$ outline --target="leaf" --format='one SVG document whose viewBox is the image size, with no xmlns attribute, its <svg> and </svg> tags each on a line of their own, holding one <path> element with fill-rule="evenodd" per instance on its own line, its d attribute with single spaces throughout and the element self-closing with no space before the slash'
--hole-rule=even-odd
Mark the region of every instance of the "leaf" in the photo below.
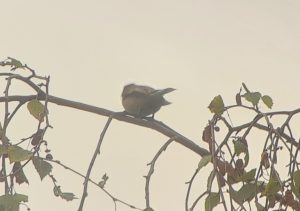
<svg viewBox="0 0 300 211">
<path fill-rule="evenodd" d="M 1 144 L 0 145 L 0 156 L 4 154 L 7 154 L 8 148 L 4 146 Z"/>
<path fill-rule="evenodd" d="M 244 94 L 243 97 L 245 97 L 246 100 L 252 103 L 253 106 L 256 106 L 258 103 L 261 97 L 261 94 L 258 92 L 248 92 Z"/>
<path fill-rule="evenodd" d="M 293 181 L 294 187 L 293 189 L 295 190 L 293 191 L 296 196 L 299 197 L 300 195 L 300 170 L 296 171 L 295 171 L 293 175 Z"/>
<path fill-rule="evenodd" d="M 9 143 L 9 139 L 6 137 L 4 131 L 3 133 L 3 129 L 0 121 L 0 140 L 1 140 L 3 144 L 8 144 Z"/>
<path fill-rule="evenodd" d="M 107 181 L 109 178 L 106 173 L 102 176 L 102 179 L 98 184 L 99 187 L 103 189 L 105 186 L 107 182 Z"/>
<path fill-rule="evenodd" d="M 2 138 L 3 134 L 3 129 L 0 121 L 0 140 Z"/>
<path fill-rule="evenodd" d="M 251 183 L 250 183 L 243 185 L 239 191 L 238 190 L 238 195 L 242 197 L 244 201 L 251 201 L 257 192 L 257 188 L 255 184 Z"/>
<path fill-rule="evenodd" d="M 229 188 L 229 192 L 230 196 L 237 204 L 242 205 L 243 203 L 243 199 L 240 198 L 237 191 L 235 191 L 230 185 Z"/>
<path fill-rule="evenodd" d="M 268 154 L 265 150 L 263 153 L 262 151 L 260 164 L 266 168 L 267 170 L 270 166 L 270 162 L 269 159 Z"/>
<path fill-rule="evenodd" d="M 33 116 L 38 120 L 42 122 L 44 119 L 46 113 L 44 105 L 39 101 L 36 99 L 32 99 L 34 100 L 29 101 L 27 105 L 27 107 L 31 115 Z"/>
<path fill-rule="evenodd" d="M 219 95 L 215 97 L 214 98 L 211 102 L 208 107 L 212 113 L 219 115 L 220 115 L 224 112 L 225 108 L 223 100 L 221 96 L 222 95 Z"/>
<path fill-rule="evenodd" d="M 202 139 L 204 142 L 211 143 L 212 135 L 211 126 L 209 125 L 207 125 L 204 130 L 202 135 Z"/>
<path fill-rule="evenodd" d="M 62 192 L 60 186 L 56 186 L 56 184 L 53 189 L 53 192 L 56 197 L 60 196 Z"/>
<path fill-rule="evenodd" d="M 77 199 L 77 197 L 74 197 L 76 196 L 72 193 L 69 193 L 65 192 L 60 194 L 61 198 L 66 200 L 67 201 L 71 201 L 75 199 Z"/>
<path fill-rule="evenodd" d="M 264 205 L 263 207 L 260 203 L 256 202 L 255 203 L 257 210 L 258 211 L 264 211 Z"/>
<path fill-rule="evenodd" d="M 240 205 L 241 205 L 246 201 L 251 201 L 257 192 L 257 190 L 256 185 L 252 183 L 249 183 L 242 186 L 239 191 L 236 191 L 231 188 L 230 191 L 230 193 L 234 201 Z"/>
<path fill-rule="evenodd" d="M 211 192 L 206 198 L 205 201 L 205 211 L 212 211 L 214 207 L 216 207 L 220 202 L 220 194 L 215 192 Z"/>
<path fill-rule="evenodd" d="M 38 145 L 42 139 L 44 134 L 44 130 L 42 129 L 38 129 L 36 133 L 32 136 L 31 144 L 34 146 Z"/>
<path fill-rule="evenodd" d="M 267 196 L 272 195 L 276 193 L 281 190 L 281 185 L 279 181 L 278 180 L 271 177 L 267 185 L 266 185 L 265 189 L 262 194 Z"/>
<path fill-rule="evenodd" d="M 11 57 L 9 57 L 7 58 L 11 60 L 10 65 L 15 68 L 12 69 L 23 68 L 23 64 L 18 60 Z"/>
<path fill-rule="evenodd" d="M 245 161 L 244 167 L 248 167 L 247 166 L 249 162 L 249 152 L 247 148 L 247 151 L 246 151 L 244 159 Z"/>
<path fill-rule="evenodd" d="M 205 155 L 207 156 L 203 156 L 198 165 L 198 170 L 199 170 L 205 166 L 210 162 L 211 162 L 211 160 L 212 156 L 210 155 Z"/>
<path fill-rule="evenodd" d="M 241 143 L 243 142 L 236 140 L 238 141 L 234 141 L 234 150 L 235 152 L 238 156 L 242 153 L 246 153 L 248 150 L 247 146 L 245 145 L 247 144 Z"/>
<path fill-rule="evenodd" d="M 52 169 L 52 165 L 46 161 L 45 161 L 38 157 L 33 157 L 32 160 L 33 164 L 39 175 L 42 181 L 44 177 L 50 173 Z"/>
<path fill-rule="evenodd" d="M 266 106 L 270 109 L 271 109 L 273 105 L 273 101 L 271 97 L 267 95 L 265 95 L 261 97 L 262 100 Z"/>
<path fill-rule="evenodd" d="M 251 170 L 248 172 L 243 174 L 242 176 L 238 177 L 238 181 L 249 182 L 255 179 L 256 172 L 256 168 Z"/>
<path fill-rule="evenodd" d="M 11 195 L 4 195 L 0 196 L 0 207 L 4 208 L 4 211 L 18 211 L 19 207 L 19 204 L 22 202 L 28 202 L 28 196 L 15 193 L 17 194 Z"/>
<path fill-rule="evenodd" d="M 243 81 L 242 85 L 245 91 L 245 92 L 249 93 L 250 92 L 245 83 Z"/>
<path fill-rule="evenodd" d="M 13 171 L 13 175 L 15 178 L 17 183 L 20 184 L 24 183 L 24 182 L 28 184 L 29 184 L 29 183 L 25 175 L 22 167 L 20 162 L 15 162 L 13 166 L 12 173 Z"/>
<path fill-rule="evenodd" d="M 18 146 L 14 145 L 8 147 L 7 152 L 10 162 L 10 163 L 23 161 L 26 160 L 30 159 L 32 157 L 33 153 Z"/>
</svg>

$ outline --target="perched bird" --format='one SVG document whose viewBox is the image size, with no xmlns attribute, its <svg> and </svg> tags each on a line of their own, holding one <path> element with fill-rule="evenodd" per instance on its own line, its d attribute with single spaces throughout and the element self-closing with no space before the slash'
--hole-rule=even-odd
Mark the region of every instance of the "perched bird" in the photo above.
<svg viewBox="0 0 300 211">
<path fill-rule="evenodd" d="M 161 107 L 162 106 L 168 105 L 171 103 L 166 100 L 165 100 L 163 96 L 168 93 L 173 91 L 176 90 L 172 88 L 168 88 L 160 90 L 156 90 L 148 86 L 144 86 L 133 84 L 129 84 L 125 86 L 124 86 L 122 94 L 122 104 L 124 108 L 127 113 L 136 117 L 142 118 L 151 115 L 154 117 L 154 115 Z"/>
</svg>

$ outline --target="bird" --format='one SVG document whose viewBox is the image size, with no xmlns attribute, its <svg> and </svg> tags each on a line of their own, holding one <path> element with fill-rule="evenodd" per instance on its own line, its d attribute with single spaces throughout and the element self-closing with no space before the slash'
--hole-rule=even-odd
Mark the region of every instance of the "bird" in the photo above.
<svg viewBox="0 0 300 211">
<path fill-rule="evenodd" d="M 122 104 L 125 110 L 125 112 L 135 117 L 142 118 L 152 115 L 152 118 L 154 118 L 154 114 L 163 106 L 165 106 L 171 104 L 171 103 L 166 100 L 165 101 L 164 95 L 175 90 L 174 88 L 159 89 L 157 90 L 151 87 L 147 86 L 133 84 L 129 84 L 124 86 L 122 93 Z"/>
</svg>

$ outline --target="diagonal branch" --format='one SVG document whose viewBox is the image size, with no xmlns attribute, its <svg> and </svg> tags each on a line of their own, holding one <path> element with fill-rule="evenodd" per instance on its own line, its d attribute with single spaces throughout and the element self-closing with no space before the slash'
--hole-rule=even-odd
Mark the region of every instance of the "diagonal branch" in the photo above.
<svg viewBox="0 0 300 211">
<path fill-rule="evenodd" d="M 115 112 L 87 104 L 69 100 L 49 95 L 48 98 L 48 102 L 63 106 L 69 107 L 96 114 L 113 118 L 117 120 L 126 122 L 148 128 L 155 130 L 160 133 L 170 138 L 176 137 L 175 141 L 178 143 L 191 150 L 202 157 L 211 153 L 209 151 L 199 146 L 194 142 L 175 131 L 170 128 L 164 124 L 156 120 L 150 119 L 142 119 L 136 118 L 129 116 L 124 115 L 122 112 Z M 8 96 L 7 100 L 3 97 L 0 97 L 0 103 L 6 100 L 9 102 L 16 101 L 22 102 L 26 102 L 37 98 L 37 95 L 32 95 L 24 96 L 16 95 L 14 96 Z M 39 93 L 38 100 L 45 100 L 45 95 Z"/>
</svg>

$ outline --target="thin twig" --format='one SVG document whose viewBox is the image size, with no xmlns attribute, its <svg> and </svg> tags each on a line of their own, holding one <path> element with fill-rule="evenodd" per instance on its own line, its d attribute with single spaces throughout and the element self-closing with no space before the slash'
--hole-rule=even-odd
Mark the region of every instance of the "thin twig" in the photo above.
<svg viewBox="0 0 300 211">
<path fill-rule="evenodd" d="M 86 198 L 88 193 L 87 194 L 88 183 L 93 166 L 95 162 L 97 156 L 100 152 L 101 145 L 104 138 L 104 136 L 112 120 L 112 117 L 109 117 L 104 127 L 102 132 L 101 133 L 97 146 L 94 153 L 89 165 L 85 178 L 84 183 L 84 187 L 83 192 L 80 203 L 78 210 L 78 211 L 82 211 L 83 209 L 84 202 Z"/>
<path fill-rule="evenodd" d="M 149 190 L 151 177 L 154 172 L 154 167 L 157 160 L 162 153 L 162 152 L 166 150 L 169 145 L 173 142 L 175 138 L 171 138 L 163 145 L 155 155 L 151 162 L 147 165 L 151 165 L 150 166 L 147 176 L 145 176 L 146 180 L 145 190 L 146 208 L 150 208 L 150 192 Z"/>
<path fill-rule="evenodd" d="M 197 198 L 192 205 L 189 211 L 193 211 L 196 206 L 202 197 L 206 195 L 207 193 L 208 195 L 208 191 L 206 191 L 199 196 Z"/>
<path fill-rule="evenodd" d="M 199 168 L 197 168 L 191 178 L 190 181 L 187 182 L 188 186 L 188 189 L 186 195 L 185 203 L 185 207 L 186 211 L 189 211 L 189 208 L 188 208 L 190 192 L 192 187 L 193 182 L 196 176 L 199 172 Z"/>
<path fill-rule="evenodd" d="M 101 189 L 107 196 L 111 198 L 114 203 L 118 202 L 124 205 L 130 207 L 128 208 L 139 210 L 143 210 L 143 209 L 135 207 L 135 206 L 124 201 L 120 199 L 115 196 L 114 196 L 100 185 L 100 184 L 89 178 L 88 181 Z M 43 160 L 54 163 L 74 173 L 74 174 L 79 176 L 85 179 L 85 175 L 64 164 L 57 160 L 49 160 L 45 158 L 42 158 Z"/>
</svg>

